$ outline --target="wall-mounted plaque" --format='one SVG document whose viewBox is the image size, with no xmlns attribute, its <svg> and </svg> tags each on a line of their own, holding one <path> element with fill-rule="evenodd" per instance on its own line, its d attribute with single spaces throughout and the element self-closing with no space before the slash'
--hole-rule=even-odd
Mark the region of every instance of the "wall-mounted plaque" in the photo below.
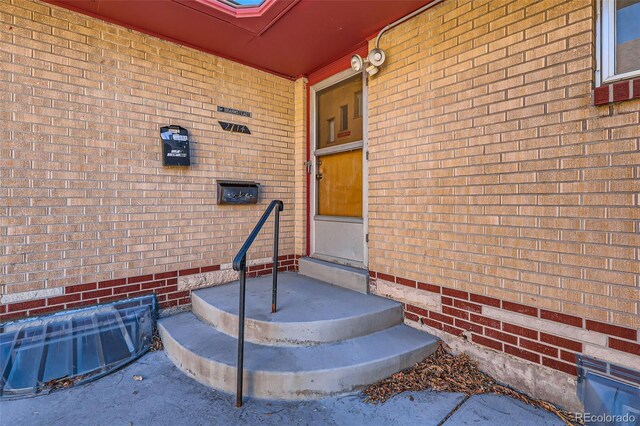
<svg viewBox="0 0 640 426">
<path fill-rule="evenodd" d="M 219 181 L 217 183 L 217 204 L 256 204 L 259 196 L 259 183 L 248 181 Z"/>
<path fill-rule="evenodd" d="M 218 121 L 223 130 L 227 131 L 232 132 L 247 134 L 251 134 L 251 133 L 248 127 L 244 125 L 237 124 L 220 121 Z"/>
<path fill-rule="evenodd" d="M 160 129 L 163 148 L 163 165 L 168 166 L 190 166 L 190 154 L 188 134 L 188 130 L 179 126 L 171 125 L 169 126 L 165 126 Z"/>
<path fill-rule="evenodd" d="M 251 118 L 251 112 L 221 106 L 217 106 L 217 111 L 220 112 L 232 114 Z"/>
</svg>

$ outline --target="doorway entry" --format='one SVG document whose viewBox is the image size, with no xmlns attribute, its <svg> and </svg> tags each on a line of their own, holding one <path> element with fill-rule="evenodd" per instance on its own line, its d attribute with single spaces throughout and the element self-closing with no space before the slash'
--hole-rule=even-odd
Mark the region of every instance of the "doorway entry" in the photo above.
<svg viewBox="0 0 640 426">
<path fill-rule="evenodd" d="M 311 112 L 312 176 L 311 201 L 312 205 L 311 242 L 311 256 L 332 262 L 360 268 L 366 268 L 367 258 L 366 227 L 366 119 L 366 87 L 362 72 L 356 74 L 348 70 L 313 86 L 311 90 Z"/>
</svg>

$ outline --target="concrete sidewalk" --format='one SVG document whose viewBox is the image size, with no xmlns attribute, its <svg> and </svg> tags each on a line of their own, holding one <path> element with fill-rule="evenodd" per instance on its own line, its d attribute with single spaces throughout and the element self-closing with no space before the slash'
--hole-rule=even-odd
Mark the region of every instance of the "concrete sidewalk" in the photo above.
<svg viewBox="0 0 640 426">
<path fill-rule="evenodd" d="M 8 425 L 114 425 L 280 425 L 425 425 L 506 425 L 510 426 L 529 425 L 564 425 L 562 421 L 551 413 L 531 407 L 507 397 L 495 395 L 482 395 L 469 398 L 457 393 L 415 392 L 397 395 L 383 404 L 375 405 L 362 403 L 362 393 L 316 401 L 292 402 L 246 400 L 243 409 L 234 408 L 234 396 L 212 390 L 187 377 L 170 362 L 162 351 L 146 355 L 126 368 L 89 384 L 32 398 L 0 402 L 0 425 Z M 143 375 L 144 381 L 133 381 L 134 375 Z"/>
</svg>

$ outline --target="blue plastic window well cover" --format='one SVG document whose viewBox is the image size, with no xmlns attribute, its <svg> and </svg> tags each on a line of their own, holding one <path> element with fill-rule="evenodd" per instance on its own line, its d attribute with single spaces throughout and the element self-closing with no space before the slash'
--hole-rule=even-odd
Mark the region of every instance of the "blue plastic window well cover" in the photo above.
<svg viewBox="0 0 640 426">
<path fill-rule="evenodd" d="M 636 371 L 584 356 L 578 356 L 579 373 L 578 382 L 578 396 L 584 404 L 584 420 L 586 425 L 629 426 L 640 426 L 640 373 Z"/>
<path fill-rule="evenodd" d="M 88 308 L 67 311 L 48 316 L 25 319 L 0 325 L 0 397 L 4 398 L 36 395 L 64 385 L 77 384 L 97 378 L 135 359 L 147 351 L 151 344 L 157 310 L 155 296 L 151 295 Z"/>
</svg>

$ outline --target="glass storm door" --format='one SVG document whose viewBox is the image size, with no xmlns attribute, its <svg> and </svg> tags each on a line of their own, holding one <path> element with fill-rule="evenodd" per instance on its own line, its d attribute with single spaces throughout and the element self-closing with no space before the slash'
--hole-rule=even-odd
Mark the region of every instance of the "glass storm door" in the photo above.
<svg viewBox="0 0 640 426">
<path fill-rule="evenodd" d="M 362 75 L 358 74 L 321 89 L 315 92 L 315 124 L 314 141 L 315 177 L 315 207 L 313 221 L 313 256 L 338 263 L 359 267 L 365 267 L 364 198 L 363 182 L 364 112 L 363 82 Z"/>
</svg>

